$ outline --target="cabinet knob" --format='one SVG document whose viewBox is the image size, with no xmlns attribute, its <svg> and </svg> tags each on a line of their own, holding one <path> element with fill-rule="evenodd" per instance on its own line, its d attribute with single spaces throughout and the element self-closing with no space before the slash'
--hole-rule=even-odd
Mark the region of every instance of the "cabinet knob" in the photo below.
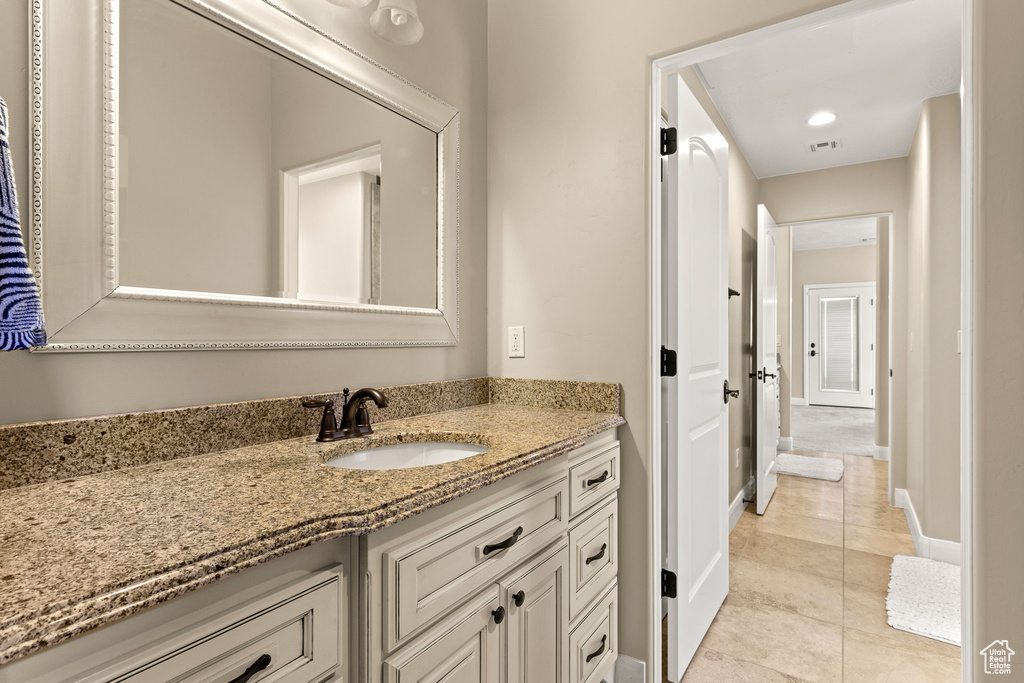
<svg viewBox="0 0 1024 683">
<path fill-rule="evenodd" d="M 522 589 L 513 595 L 513 601 L 516 607 L 521 607 L 525 600 L 525 593 Z"/>
<path fill-rule="evenodd" d="M 499 606 L 498 608 L 492 611 L 492 614 L 495 624 L 501 624 L 504 620 L 506 614 L 506 610 L 503 606 Z"/>
</svg>

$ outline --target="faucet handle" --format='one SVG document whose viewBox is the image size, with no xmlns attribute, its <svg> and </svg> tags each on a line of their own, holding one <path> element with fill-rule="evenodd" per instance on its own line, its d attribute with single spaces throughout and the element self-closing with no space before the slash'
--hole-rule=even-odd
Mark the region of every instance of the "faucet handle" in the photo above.
<svg viewBox="0 0 1024 683">
<path fill-rule="evenodd" d="M 310 409 L 323 407 L 324 411 L 321 420 L 320 428 L 318 436 L 316 440 L 320 442 L 327 442 L 336 440 L 337 424 L 337 419 L 334 410 L 334 401 L 329 399 L 325 401 L 303 401 L 302 406 Z"/>
<path fill-rule="evenodd" d="M 302 406 L 306 408 L 311 408 L 326 407 L 333 408 L 334 402 L 329 399 L 324 401 L 303 401 Z"/>
</svg>

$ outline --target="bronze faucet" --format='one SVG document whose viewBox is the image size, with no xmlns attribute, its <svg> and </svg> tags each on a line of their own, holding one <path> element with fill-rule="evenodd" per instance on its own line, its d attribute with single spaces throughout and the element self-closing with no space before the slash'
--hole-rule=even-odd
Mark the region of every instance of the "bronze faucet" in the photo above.
<svg viewBox="0 0 1024 683">
<path fill-rule="evenodd" d="M 368 410 L 364 404 L 366 400 L 373 400 L 377 406 L 382 408 L 388 405 L 387 398 L 378 390 L 371 388 L 360 389 L 350 395 L 346 387 L 343 391 L 343 402 L 341 425 L 338 427 L 333 400 L 319 401 L 303 401 L 302 406 L 308 408 L 324 407 L 319 433 L 316 440 L 321 443 L 364 436 L 373 433 Z"/>
</svg>

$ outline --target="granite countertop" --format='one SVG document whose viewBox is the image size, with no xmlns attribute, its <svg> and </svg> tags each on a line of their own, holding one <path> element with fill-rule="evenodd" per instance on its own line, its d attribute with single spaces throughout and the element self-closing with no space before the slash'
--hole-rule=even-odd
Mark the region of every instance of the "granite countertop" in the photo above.
<svg viewBox="0 0 1024 683">
<path fill-rule="evenodd" d="M 240 571 L 310 545 L 336 537 L 369 533 L 579 447 L 586 437 L 625 423 L 618 414 L 496 404 L 484 404 L 440 413 L 379 423 L 370 437 L 320 445 L 309 436 L 0 491 L 0 518 L 6 521 L 0 540 L 0 665 L 195 590 Z M 390 471 L 342 470 L 323 465 L 330 457 L 376 445 L 426 440 L 471 442 L 489 446 L 486 453 L 443 465 Z"/>
</svg>

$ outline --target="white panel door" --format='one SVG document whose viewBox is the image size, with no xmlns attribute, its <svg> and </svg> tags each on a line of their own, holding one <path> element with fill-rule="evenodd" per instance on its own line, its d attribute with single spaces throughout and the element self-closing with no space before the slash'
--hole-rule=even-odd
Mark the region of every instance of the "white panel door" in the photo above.
<svg viewBox="0 0 1024 683">
<path fill-rule="evenodd" d="M 805 299 L 805 318 L 807 322 L 807 340 L 805 376 L 809 404 L 866 408 L 874 408 L 874 312 L 875 284 L 859 284 L 842 286 L 808 287 Z"/>
<path fill-rule="evenodd" d="M 678 682 L 728 593 L 728 406 L 723 397 L 728 373 L 728 236 L 727 213 L 728 144 L 678 75 L 669 77 L 667 104 L 669 125 L 677 129 L 678 151 L 666 159 L 665 284 L 665 344 L 678 352 L 678 375 L 663 380 L 667 459 L 667 547 L 666 568 L 677 575 L 677 598 L 668 602 L 668 676 Z"/>
<path fill-rule="evenodd" d="M 777 225 L 764 205 L 758 205 L 758 242 L 756 334 L 755 349 L 755 397 L 757 448 L 756 459 L 757 513 L 763 515 L 776 488 L 777 474 L 775 469 L 779 428 L 779 410 L 777 346 L 777 312 L 778 308 L 777 283 Z"/>
</svg>

